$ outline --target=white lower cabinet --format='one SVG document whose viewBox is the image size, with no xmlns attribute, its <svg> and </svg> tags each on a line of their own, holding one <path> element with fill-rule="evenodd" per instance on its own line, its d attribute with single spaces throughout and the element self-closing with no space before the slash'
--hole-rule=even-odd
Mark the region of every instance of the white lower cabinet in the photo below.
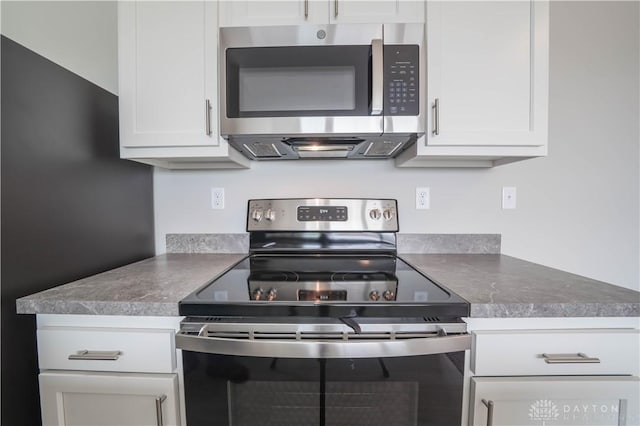
<svg viewBox="0 0 640 426">
<path fill-rule="evenodd" d="M 45 371 L 39 377 L 43 426 L 159 426 L 180 425 L 180 417 L 177 374 L 142 374 L 58 371 Z"/>
<path fill-rule="evenodd" d="M 473 403 L 470 409 L 471 425 L 515 426 L 523 425 L 639 425 L 638 404 L 640 396 L 640 379 L 633 376 L 546 376 L 544 377 L 476 377 L 471 380 L 471 396 Z"/>
<path fill-rule="evenodd" d="M 147 317 L 75 315 L 37 315 L 38 359 L 42 426 L 177 426 L 185 424 L 184 395 L 182 388 L 182 367 L 180 354 L 175 347 L 175 332 L 179 327 L 180 317 Z"/>
<path fill-rule="evenodd" d="M 640 425 L 640 362 L 640 332 L 636 327 L 568 329 L 517 329 L 482 330 L 474 329 L 469 368 L 469 391 L 468 424 L 476 426 L 563 425 Z"/>
</svg>

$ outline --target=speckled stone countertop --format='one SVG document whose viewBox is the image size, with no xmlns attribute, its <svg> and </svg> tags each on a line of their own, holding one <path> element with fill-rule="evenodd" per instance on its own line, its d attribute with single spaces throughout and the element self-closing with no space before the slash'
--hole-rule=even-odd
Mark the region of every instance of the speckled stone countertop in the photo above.
<svg viewBox="0 0 640 426">
<path fill-rule="evenodd" d="M 30 314 L 37 313 L 66 314 L 122 315 L 165 316 L 178 316 L 178 302 L 193 291 L 206 284 L 245 256 L 241 254 L 168 254 L 154 257 L 21 298 L 17 300 L 17 312 Z"/>
<path fill-rule="evenodd" d="M 624 288 L 504 255 L 480 254 L 455 254 L 437 255 L 407 254 L 400 257 L 436 281 L 458 294 L 471 304 L 471 317 L 597 317 L 640 316 L 640 293 Z"/>
<path fill-rule="evenodd" d="M 503 255 L 493 254 L 402 254 L 401 257 L 424 273 L 471 303 L 471 317 L 573 317 L 640 316 L 640 293 Z M 148 259 L 16 300 L 18 313 L 29 314 L 41 313 L 68 314 L 170 316 L 178 316 L 178 302 L 188 294 L 212 280 L 242 258 L 243 254 L 167 254 Z"/>
</svg>

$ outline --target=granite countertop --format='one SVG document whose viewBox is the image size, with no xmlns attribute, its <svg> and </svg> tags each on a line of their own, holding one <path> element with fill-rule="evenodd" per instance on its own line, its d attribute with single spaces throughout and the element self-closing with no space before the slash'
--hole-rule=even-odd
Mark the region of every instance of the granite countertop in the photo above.
<svg viewBox="0 0 640 426">
<path fill-rule="evenodd" d="M 635 317 L 640 316 L 640 293 L 635 291 L 508 256 L 495 254 L 406 254 L 400 257 L 436 281 L 458 294 L 471 304 L 471 317 L 616 317 L 620 316 Z"/>
<path fill-rule="evenodd" d="M 401 254 L 402 258 L 436 281 L 458 294 L 471 303 L 471 317 L 569 317 L 640 316 L 640 293 L 630 290 L 507 256 L 496 254 Z M 25 314 L 80 314 L 113 315 L 178 316 L 178 301 L 209 282 L 245 256 L 241 254 L 177 254 L 173 253 L 148 259 L 32 295 L 17 300 L 17 312 Z"/>
<path fill-rule="evenodd" d="M 246 256 L 242 254 L 166 254 L 144 260 L 21 298 L 17 300 L 17 312 L 28 314 L 83 314 L 106 315 L 178 316 L 178 302 L 193 291 L 203 286 Z"/>
</svg>

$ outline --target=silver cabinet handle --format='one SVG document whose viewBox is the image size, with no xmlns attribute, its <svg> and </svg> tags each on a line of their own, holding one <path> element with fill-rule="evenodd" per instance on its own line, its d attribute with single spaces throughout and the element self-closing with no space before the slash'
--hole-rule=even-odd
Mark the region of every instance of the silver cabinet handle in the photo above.
<svg viewBox="0 0 640 426">
<path fill-rule="evenodd" d="M 304 15 L 306 21 L 308 19 L 309 9 L 309 0 L 304 0 Z"/>
<path fill-rule="evenodd" d="M 211 127 L 211 103 L 209 99 L 206 99 L 206 130 L 206 134 L 207 136 L 211 136 L 212 132 Z"/>
<path fill-rule="evenodd" d="M 383 78 L 384 74 L 383 51 L 383 41 L 380 39 L 374 39 L 372 42 L 372 79 L 371 86 L 372 84 L 371 101 L 371 115 L 381 115 L 383 111 L 383 96 L 384 82 Z"/>
<path fill-rule="evenodd" d="M 436 354 L 463 351 L 471 347 L 471 336 L 466 334 L 443 337 L 435 337 L 374 341 L 344 341 L 304 340 L 261 340 L 220 337 L 207 337 L 192 335 L 181 332 L 176 335 L 176 346 L 180 349 L 196 352 L 242 356 L 281 358 L 302 358 L 306 359 L 327 358 L 341 359 L 348 358 L 374 358 Z"/>
<path fill-rule="evenodd" d="M 68 358 L 70 360 L 104 360 L 113 361 L 118 360 L 122 353 L 121 351 L 96 351 L 82 350 L 74 354 L 69 355 Z"/>
<path fill-rule="evenodd" d="M 487 421 L 486 425 L 488 426 L 492 426 L 493 425 L 493 421 L 494 403 L 492 400 L 488 400 L 482 399 L 482 403 L 487 407 Z"/>
<path fill-rule="evenodd" d="M 339 11 L 338 6 L 338 0 L 334 0 L 334 18 L 337 18 L 338 16 Z"/>
<path fill-rule="evenodd" d="M 164 424 L 163 420 L 162 407 L 162 403 L 167 399 L 167 395 L 160 395 L 155 398 L 156 416 L 156 418 L 157 426 L 163 426 Z"/>
<path fill-rule="evenodd" d="M 591 363 L 601 363 L 600 359 L 595 357 L 589 357 L 583 353 L 571 354 L 551 354 L 543 353 L 542 356 L 547 364 L 568 364 Z"/>
<path fill-rule="evenodd" d="M 439 100 L 437 97 L 434 101 L 432 108 L 434 115 L 434 124 L 433 128 L 432 133 L 435 137 L 439 135 Z"/>
</svg>

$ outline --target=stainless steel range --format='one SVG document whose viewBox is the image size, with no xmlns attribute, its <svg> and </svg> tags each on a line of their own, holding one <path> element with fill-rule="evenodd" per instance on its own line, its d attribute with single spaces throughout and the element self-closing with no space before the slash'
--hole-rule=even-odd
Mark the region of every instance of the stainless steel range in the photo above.
<svg viewBox="0 0 640 426">
<path fill-rule="evenodd" d="M 185 298 L 180 304 L 180 314 L 186 317 L 176 338 L 177 347 L 183 350 L 188 424 L 271 425 L 437 425 L 460 424 L 464 351 L 470 348 L 470 338 L 461 319 L 469 314 L 468 302 L 411 267 L 396 255 L 398 215 L 396 200 L 344 199 L 281 199 L 248 201 L 247 229 L 250 233 L 250 254 L 215 280 Z"/>
</svg>

